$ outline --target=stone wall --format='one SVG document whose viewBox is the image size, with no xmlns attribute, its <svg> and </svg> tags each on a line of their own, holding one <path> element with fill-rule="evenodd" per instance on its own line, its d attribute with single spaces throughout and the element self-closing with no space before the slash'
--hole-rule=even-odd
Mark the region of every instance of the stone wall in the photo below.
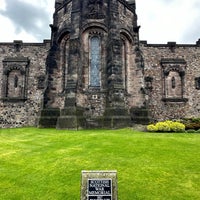
<svg viewBox="0 0 200 200">
<path fill-rule="evenodd" d="M 10 127 L 33 126 L 36 124 L 36 118 L 41 108 L 43 101 L 43 94 L 45 87 L 45 83 L 46 69 L 45 65 L 47 52 L 50 46 L 50 41 L 47 40 L 42 43 L 33 44 L 31 43 L 24 43 L 21 41 L 15 41 L 12 43 L 0 43 L 0 128 Z M 21 93 L 20 90 L 24 90 Z"/>
<path fill-rule="evenodd" d="M 56 0 L 55 7 L 54 20 L 51 26 L 52 35 L 51 42 L 47 40 L 42 43 L 24 43 L 18 40 L 11 43 L 0 43 L 0 128 L 38 125 L 42 127 L 72 128 L 103 127 L 111 128 L 129 126 L 131 118 L 133 123 L 147 123 L 149 119 L 154 120 L 176 119 L 186 117 L 199 117 L 200 107 L 200 41 L 193 45 L 180 45 L 173 42 L 166 44 L 149 44 L 145 41 L 139 41 L 139 26 L 137 26 L 137 16 L 135 12 L 135 1 L 118 0 L 102 1 Z"/>
<path fill-rule="evenodd" d="M 145 41 L 141 41 L 141 49 L 143 54 L 144 60 L 144 77 L 146 81 L 145 89 L 146 95 L 148 102 L 148 107 L 150 111 L 152 119 L 154 120 L 177 119 L 187 117 L 199 117 L 200 111 L 200 93 L 199 89 L 200 65 L 200 47 L 197 41 L 197 45 L 179 45 L 173 42 L 169 42 L 169 43 L 165 45 L 155 44 L 149 44 Z"/>
</svg>

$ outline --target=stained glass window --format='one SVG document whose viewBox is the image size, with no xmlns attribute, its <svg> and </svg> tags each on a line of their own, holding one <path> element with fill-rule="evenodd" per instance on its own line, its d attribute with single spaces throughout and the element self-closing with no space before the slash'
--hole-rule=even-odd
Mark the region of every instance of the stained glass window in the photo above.
<svg viewBox="0 0 200 200">
<path fill-rule="evenodd" d="M 99 87 L 100 85 L 100 56 L 100 41 L 99 37 L 95 36 L 93 36 L 90 41 L 90 60 L 90 86 L 95 87 Z"/>
</svg>

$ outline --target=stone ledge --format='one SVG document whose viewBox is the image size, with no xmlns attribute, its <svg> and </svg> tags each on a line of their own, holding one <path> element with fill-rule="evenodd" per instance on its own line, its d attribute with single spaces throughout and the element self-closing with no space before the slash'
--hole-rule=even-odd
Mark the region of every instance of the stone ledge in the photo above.
<svg viewBox="0 0 200 200">
<path fill-rule="evenodd" d="M 184 103 L 188 101 L 188 98 L 162 98 L 162 101 L 172 103 Z"/>
<path fill-rule="evenodd" d="M 18 97 L 20 98 L 16 97 L 17 98 L 13 97 L 4 97 L 6 98 L 1 98 L 0 100 L 2 100 L 4 102 L 24 102 L 28 99 L 26 98 L 22 98 Z"/>
</svg>

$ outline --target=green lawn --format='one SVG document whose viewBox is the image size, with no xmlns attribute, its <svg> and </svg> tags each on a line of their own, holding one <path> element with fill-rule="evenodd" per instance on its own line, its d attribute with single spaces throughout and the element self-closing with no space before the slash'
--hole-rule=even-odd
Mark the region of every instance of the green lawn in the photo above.
<svg viewBox="0 0 200 200">
<path fill-rule="evenodd" d="M 118 200 L 158 200 L 200 200 L 200 135 L 196 134 L 169 134 L 145 133 L 134 131 L 130 129 L 114 130 L 95 130 L 69 131 L 50 129 L 23 128 L 19 129 L 0 129 L 0 199 L 3 200 L 71 200 L 80 200 L 81 170 L 117 170 L 118 174 Z"/>
</svg>

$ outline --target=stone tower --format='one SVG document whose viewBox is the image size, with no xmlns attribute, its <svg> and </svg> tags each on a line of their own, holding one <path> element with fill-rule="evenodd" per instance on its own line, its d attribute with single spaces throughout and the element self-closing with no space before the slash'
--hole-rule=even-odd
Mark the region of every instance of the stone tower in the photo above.
<svg viewBox="0 0 200 200">
<path fill-rule="evenodd" d="M 137 16 L 135 10 L 135 1 L 117 0 L 56 0 L 53 24 L 51 26 L 51 46 L 46 61 L 46 87 L 44 95 L 43 107 L 39 119 L 39 127 L 56 127 L 60 129 L 99 128 L 119 128 L 129 126 L 132 120 L 136 120 L 138 110 L 141 113 L 145 105 L 143 86 L 143 60 L 139 45 L 139 28 L 137 25 Z"/>
</svg>

